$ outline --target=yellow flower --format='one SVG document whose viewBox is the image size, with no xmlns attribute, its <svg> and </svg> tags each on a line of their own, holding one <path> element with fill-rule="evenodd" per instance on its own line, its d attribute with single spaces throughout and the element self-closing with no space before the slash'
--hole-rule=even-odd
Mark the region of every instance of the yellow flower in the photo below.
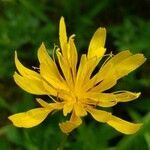
<svg viewBox="0 0 150 150">
<path fill-rule="evenodd" d="M 98 108 L 101 107 L 110 107 L 115 105 L 119 102 L 127 102 L 135 99 L 139 97 L 140 93 L 131 92 L 127 91 L 117 91 L 112 93 L 104 92 L 116 84 L 118 80 L 137 68 L 147 59 L 141 54 L 133 54 L 128 50 L 120 52 L 116 55 L 108 57 L 96 74 L 93 75 L 94 70 L 100 61 L 104 56 L 106 50 L 104 46 L 106 37 L 106 28 L 98 28 L 94 34 L 90 42 L 87 54 L 83 54 L 80 59 L 79 66 L 78 65 L 78 56 L 75 44 L 74 43 L 74 35 L 70 36 L 69 39 L 67 38 L 65 22 L 63 16 L 60 20 L 59 33 L 60 47 L 62 48 L 56 50 L 56 56 L 58 57 L 52 59 L 48 54 L 43 43 L 38 50 L 38 57 L 40 64 L 38 73 L 25 67 L 21 64 L 17 57 L 17 53 L 15 53 L 15 61 L 16 67 L 19 73 L 15 72 L 14 77 L 15 82 L 23 89 L 28 92 L 37 95 L 47 95 L 53 98 L 53 103 L 48 103 L 43 100 L 38 98 L 37 101 L 41 106 L 40 108 L 36 108 L 22 113 L 18 113 L 11 116 L 9 118 L 15 126 L 20 127 L 29 128 L 37 125 L 41 123 L 52 111 L 59 110 L 63 110 L 63 115 L 66 116 L 69 114 L 71 114 L 70 120 L 59 124 L 60 128 L 64 133 L 68 133 L 79 126 L 82 122 L 81 118 L 85 116 L 89 113 L 95 120 L 99 122 L 106 123 L 114 128 L 119 131 L 125 134 L 132 134 L 138 131 L 142 124 L 136 124 L 128 122 L 117 117 L 113 116 L 111 112 L 107 112 Z M 55 62 L 58 60 L 58 63 Z"/>
</svg>

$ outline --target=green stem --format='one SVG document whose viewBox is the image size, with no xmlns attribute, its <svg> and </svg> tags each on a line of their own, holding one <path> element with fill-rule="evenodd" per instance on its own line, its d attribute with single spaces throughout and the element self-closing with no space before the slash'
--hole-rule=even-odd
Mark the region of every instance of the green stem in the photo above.
<svg viewBox="0 0 150 150">
<path fill-rule="evenodd" d="M 65 134 L 62 141 L 57 149 L 58 150 L 64 150 L 64 147 L 66 142 L 69 135 L 70 134 Z"/>
</svg>

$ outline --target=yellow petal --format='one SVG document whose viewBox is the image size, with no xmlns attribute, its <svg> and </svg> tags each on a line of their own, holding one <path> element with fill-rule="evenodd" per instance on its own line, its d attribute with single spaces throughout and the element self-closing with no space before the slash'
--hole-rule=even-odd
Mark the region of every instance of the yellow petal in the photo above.
<svg viewBox="0 0 150 150">
<path fill-rule="evenodd" d="M 60 110 L 64 107 L 64 103 L 62 102 L 57 102 L 53 103 L 50 103 L 48 107 L 50 110 L 51 108 L 54 109 Z"/>
<path fill-rule="evenodd" d="M 15 50 L 15 62 L 17 69 L 22 76 L 25 76 L 29 78 L 34 78 L 32 77 L 36 78 L 39 78 L 40 76 L 38 73 L 23 66 L 19 60 L 17 56 L 17 52 Z"/>
<path fill-rule="evenodd" d="M 111 115 L 112 114 L 101 110 L 97 110 L 92 108 L 87 108 L 87 111 L 92 115 L 94 119 L 100 122 L 106 123 L 113 127 L 114 128 L 118 131 L 123 133 L 126 134 L 133 134 L 139 130 L 142 124 L 136 124 L 128 122 L 119 118 L 115 116 Z"/>
<path fill-rule="evenodd" d="M 82 73 L 83 73 L 82 77 L 82 81 L 83 79 L 84 84 L 89 81 L 92 74 L 94 70 L 97 65 L 97 58 L 95 57 L 92 58 L 87 60 L 87 61 L 84 67 Z"/>
<path fill-rule="evenodd" d="M 38 50 L 38 57 L 40 64 L 44 64 L 44 67 L 47 67 L 46 72 L 48 75 L 49 76 L 51 76 L 61 81 L 63 80 L 61 79 L 63 79 L 58 70 L 57 66 L 50 56 L 49 55 L 47 51 L 46 52 L 46 48 L 44 44 L 43 42 Z M 41 67 L 40 69 L 42 69 Z M 47 72 L 48 70 L 48 74 Z M 40 71 L 41 73 L 41 70 Z"/>
<path fill-rule="evenodd" d="M 90 89 L 92 90 L 89 91 L 94 92 L 102 92 L 107 90 L 114 86 L 117 82 L 116 78 L 113 76 L 109 76 L 111 77 L 107 78 L 101 82 L 96 86 Z"/>
<path fill-rule="evenodd" d="M 81 103 L 76 103 L 74 106 L 74 110 L 76 115 L 82 117 L 86 115 L 87 115 L 86 109 L 84 107 Z"/>
<path fill-rule="evenodd" d="M 89 104 L 91 100 L 91 103 L 93 103 L 93 105 L 104 107 L 111 107 L 117 104 L 116 98 L 114 94 L 112 93 L 95 93 L 89 92 L 86 94 L 88 101 Z"/>
<path fill-rule="evenodd" d="M 126 102 L 131 101 L 137 99 L 140 95 L 141 93 L 140 92 L 136 93 L 135 93 L 128 91 L 121 91 L 119 92 L 114 92 L 115 94 L 114 95 L 116 99 L 117 102 Z"/>
<path fill-rule="evenodd" d="M 121 119 L 115 116 L 112 116 L 111 118 L 107 123 L 118 131 L 123 133 L 126 134 L 134 134 L 135 133 L 141 128 L 142 124 L 138 123 L 138 124 L 131 123 Z"/>
<path fill-rule="evenodd" d="M 87 58 L 85 54 L 84 53 L 81 57 L 80 62 L 78 69 L 76 81 L 75 86 L 80 87 L 81 83 L 81 78 L 83 77 L 82 73 L 85 68 L 84 68 L 87 61 Z"/>
<path fill-rule="evenodd" d="M 62 51 L 64 57 L 67 57 L 67 50 L 65 49 L 67 44 L 67 38 L 66 27 L 64 19 L 64 17 L 61 17 L 60 21 L 59 30 L 59 36 L 60 44 Z"/>
<path fill-rule="evenodd" d="M 80 125 L 82 122 L 82 120 L 77 116 L 73 113 L 72 114 L 71 119 L 68 121 L 61 123 L 59 123 L 60 128 L 63 133 L 67 134 L 71 132 L 73 130 L 79 126 L 80 126 Z"/>
<path fill-rule="evenodd" d="M 97 78 L 92 77 L 91 80 L 90 78 L 88 82 L 84 84 L 82 88 L 85 90 L 83 91 L 88 91 L 93 88 L 96 84 Z"/>
<path fill-rule="evenodd" d="M 90 98 L 86 99 L 85 98 L 85 103 L 89 105 L 91 105 L 95 107 L 97 106 L 104 107 L 111 107 L 117 104 L 115 101 L 96 101 L 92 99 L 88 99 Z"/>
<path fill-rule="evenodd" d="M 9 120 L 11 120 L 15 126 L 20 127 L 28 128 L 36 126 L 42 122 L 53 109 L 39 108 L 35 108 L 37 109 L 33 109 L 29 111 L 21 113 L 18 113 L 11 116 L 9 116 Z"/>
<path fill-rule="evenodd" d="M 36 98 L 36 101 L 43 107 L 48 107 L 49 104 L 40 98 Z"/>
<path fill-rule="evenodd" d="M 77 87 L 79 91 L 81 91 L 80 88 L 80 86 L 82 90 L 84 88 L 82 87 L 86 84 L 84 83 L 88 83 L 89 80 L 91 76 L 91 75 L 95 68 L 97 64 L 97 60 L 96 57 L 90 58 L 92 59 L 88 59 L 87 60 L 86 55 L 82 55 L 81 58 L 80 64 L 78 70 L 76 82 L 76 87 Z"/>
<path fill-rule="evenodd" d="M 89 100 L 86 102 L 93 104 L 93 105 L 97 105 L 103 107 L 111 107 L 115 105 L 119 102 L 126 102 L 131 101 L 138 98 L 140 95 L 140 93 L 135 93 L 128 91 L 116 91 L 118 92 L 108 93 L 102 93 L 96 92 L 98 93 L 87 92 L 86 94 L 86 98 Z"/>
<path fill-rule="evenodd" d="M 75 80 L 76 74 L 76 70 L 78 58 L 78 55 L 76 47 L 74 41 L 73 37 L 70 37 L 69 40 L 69 45 L 68 49 L 69 53 L 68 51 L 69 55 L 68 53 L 68 59 L 70 63 L 70 67 L 72 68 L 72 73 Z"/>
<path fill-rule="evenodd" d="M 102 107 L 111 107 L 116 105 L 117 103 L 118 102 L 111 100 L 113 101 L 109 100 L 111 101 L 101 101 L 97 102 L 97 104 L 95 105 Z"/>
<path fill-rule="evenodd" d="M 42 43 L 38 50 L 38 51 L 37 55 L 40 63 L 43 63 L 54 64 L 53 60 L 52 59 L 49 55 L 44 44 L 45 43 Z M 53 66 L 53 65 L 52 64 L 52 66 Z"/>
<path fill-rule="evenodd" d="M 109 60 L 100 70 L 98 74 L 99 74 L 99 77 L 97 78 L 101 78 L 103 75 L 105 78 L 105 79 L 110 77 L 111 76 L 115 76 L 117 80 L 126 75 L 137 68 L 142 64 L 143 64 L 145 60 L 146 60 L 142 54 L 137 54 L 133 55 L 128 51 L 123 51 L 119 53 Z"/>
<path fill-rule="evenodd" d="M 68 103 L 64 104 L 63 111 L 64 116 L 68 116 L 66 115 L 71 112 L 73 108 L 73 103 L 71 102 L 66 102 Z"/>
<path fill-rule="evenodd" d="M 42 82 L 43 86 L 46 90 L 47 92 L 48 90 L 47 94 L 48 93 L 47 95 L 51 95 L 56 96 L 58 95 L 58 91 L 49 83 L 45 80 L 43 78 Z"/>
<path fill-rule="evenodd" d="M 50 93 L 48 92 L 47 92 L 43 85 L 42 80 L 37 78 L 28 78 L 20 76 L 18 73 L 15 73 L 13 77 L 14 77 L 14 79 L 17 84 L 18 85 L 24 90 L 30 93 L 38 95 L 46 95 Z"/>
<path fill-rule="evenodd" d="M 113 67 L 118 64 L 125 59 L 133 55 L 132 54 L 129 50 L 128 50 L 124 50 L 126 51 L 121 51 L 121 52 L 115 55 L 110 59 L 107 61 L 108 62 L 104 64 L 100 69 L 99 73 L 103 74 L 102 75 L 106 74 L 106 72 L 110 66 Z"/>
<path fill-rule="evenodd" d="M 101 91 L 101 92 L 111 88 L 112 87 L 116 84 L 117 80 L 126 75 L 137 68 L 142 64 L 143 64 L 146 59 L 142 54 L 137 54 L 133 55 L 128 51 L 123 51 L 116 55 L 107 62 L 100 70 L 96 75 L 94 78 L 96 78 L 96 80 L 95 84 L 102 82 L 98 85 L 96 86 L 91 90 L 96 91 Z"/>
<path fill-rule="evenodd" d="M 49 109 L 49 108 L 52 109 L 52 108 L 55 109 L 59 110 L 63 108 L 64 106 L 64 104 L 60 102 L 58 102 L 48 103 L 43 100 L 40 98 L 36 98 L 36 101 L 43 107 L 45 107 Z"/>
<path fill-rule="evenodd" d="M 116 84 L 116 78 L 113 74 L 110 79 L 110 76 L 107 75 L 112 72 L 113 66 L 113 64 L 111 63 L 107 64 L 109 65 L 104 65 L 104 68 L 103 66 L 97 74 L 95 74 L 84 86 L 86 91 L 87 89 L 87 92 L 90 88 L 91 89 L 93 93 L 95 91 L 101 92 L 99 91 L 104 91 L 108 89 Z"/>
<path fill-rule="evenodd" d="M 106 50 L 104 47 L 106 38 L 106 29 L 104 28 L 98 28 L 96 32 L 94 34 L 91 40 L 88 51 L 88 58 L 91 58 L 95 56 L 99 58 L 103 58 L 102 57 L 104 54 Z"/>
<path fill-rule="evenodd" d="M 95 84 L 98 84 L 96 83 L 103 81 L 101 80 L 108 79 L 110 76 L 112 79 L 112 73 L 114 73 L 114 70 L 117 64 L 118 64 L 123 60 L 127 58 L 132 55 L 128 50 L 124 51 L 123 51 L 119 53 L 113 57 L 106 63 L 105 64 L 104 66 L 103 64 L 99 71 L 93 78 L 96 78 L 96 80 Z M 113 77 L 116 81 L 116 79 L 113 74 Z M 117 68 L 118 70 L 121 68 Z"/>
<path fill-rule="evenodd" d="M 62 55 L 57 49 L 56 53 L 58 58 L 59 64 L 63 73 L 66 80 L 68 84 L 69 85 L 71 86 L 69 87 L 73 87 L 73 81 L 72 74 L 70 69 L 69 64 L 66 58 L 62 56 Z"/>
<path fill-rule="evenodd" d="M 145 59 L 143 54 L 136 54 L 134 55 L 129 57 L 125 59 L 117 65 L 115 71 L 116 69 L 115 74 L 117 76 L 117 80 L 118 79 L 126 75 L 137 68 L 141 65 L 146 61 L 146 57 Z"/>
<path fill-rule="evenodd" d="M 106 122 L 110 119 L 111 115 L 111 113 L 101 110 L 99 110 L 91 108 L 87 108 L 87 111 L 91 114 L 94 119 L 100 122 L 106 123 L 104 122 Z"/>
<path fill-rule="evenodd" d="M 40 73 L 44 80 L 45 80 L 56 89 L 60 89 L 68 91 L 68 88 L 66 82 L 58 77 L 57 76 L 53 71 L 50 65 L 49 65 L 45 63 L 41 63 L 40 66 Z"/>
</svg>

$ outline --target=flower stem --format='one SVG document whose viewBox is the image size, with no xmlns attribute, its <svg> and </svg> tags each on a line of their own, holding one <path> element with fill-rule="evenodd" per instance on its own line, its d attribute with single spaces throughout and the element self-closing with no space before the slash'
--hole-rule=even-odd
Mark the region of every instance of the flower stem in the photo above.
<svg viewBox="0 0 150 150">
<path fill-rule="evenodd" d="M 64 134 L 63 140 L 62 141 L 57 149 L 58 150 L 64 150 L 64 147 L 66 142 L 69 135 L 70 134 Z"/>
</svg>

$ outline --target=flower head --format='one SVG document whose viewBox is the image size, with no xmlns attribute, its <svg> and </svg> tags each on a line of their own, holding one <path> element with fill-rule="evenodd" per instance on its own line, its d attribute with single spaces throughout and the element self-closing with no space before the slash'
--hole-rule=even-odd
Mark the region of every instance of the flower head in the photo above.
<svg viewBox="0 0 150 150">
<path fill-rule="evenodd" d="M 106 28 L 98 28 L 94 34 L 90 42 L 87 54 L 82 54 L 78 66 L 78 55 L 74 41 L 74 35 L 67 37 L 66 30 L 65 22 L 62 16 L 60 20 L 59 33 L 60 47 L 56 51 L 56 58 L 52 58 L 49 56 L 43 43 L 38 50 L 38 57 L 40 64 L 39 68 L 39 72 L 34 71 L 27 68 L 22 65 L 18 59 L 16 52 L 15 55 L 15 61 L 16 67 L 19 73 L 15 72 L 14 77 L 15 82 L 23 89 L 28 92 L 37 95 L 47 95 L 53 98 L 53 102 L 49 103 L 39 98 L 38 97 L 37 102 L 42 106 L 39 108 L 32 109 L 26 112 L 20 113 L 15 114 L 9 117 L 15 126 L 20 127 L 29 128 L 37 125 L 41 123 L 52 111 L 57 110 L 62 110 L 64 116 L 71 114 L 70 120 L 59 124 L 60 128 L 64 133 L 68 133 L 79 126 L 82 122 L 81 118 L 85 116 L 89 113 L 95 120 L 99 122 L 106 123 L 114 128 L 119 131 L 126 134 L 132 134 L 139 130 L 142 124 L 137 124 L 131 123 L 114 116 L 111 112 L 107 112 L 98 108 L 103 107 L 111 107 L 115 105 L 120 102 L 127 102 L 135 99 L 139 97 L 140 93 L 131 92 L 127 91 L 116 91 L 112 93 L 104 92 L 116 84 L 118 80 L 137 68 L 147 59 L 141 54 L 133 54 L 128 50 L 120 52 L 116 55 L 110 55 L 105 61 L 95 75 L 94 73 L 93 73 L 96 67 L 104 56 L 106 49 L 104 46 L 106 37 Z"/>
</svg>

